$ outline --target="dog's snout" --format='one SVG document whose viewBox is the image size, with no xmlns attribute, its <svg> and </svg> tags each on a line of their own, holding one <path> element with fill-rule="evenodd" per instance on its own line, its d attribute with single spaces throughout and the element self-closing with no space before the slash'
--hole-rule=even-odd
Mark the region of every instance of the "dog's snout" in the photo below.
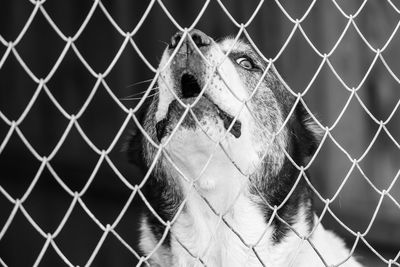
<svg viewBox="0 0 400 267">
<path fill-rule="evenodd" d="M 196 29 L 192 29 L 194 30 L 190 31 L 190 35 L 193 41 L 196 45 L 196 46 L 200 48 L 200 47 L 207 46 L 211 44 L 211 38 L 201 31 Z M 178 32 L 172 36 L 169 44 L 169 48 L 173 49 L 174 48 L 177 46 L 181 39 L 183 35 L 183 33 L 182 32 Z"/>
</svg>

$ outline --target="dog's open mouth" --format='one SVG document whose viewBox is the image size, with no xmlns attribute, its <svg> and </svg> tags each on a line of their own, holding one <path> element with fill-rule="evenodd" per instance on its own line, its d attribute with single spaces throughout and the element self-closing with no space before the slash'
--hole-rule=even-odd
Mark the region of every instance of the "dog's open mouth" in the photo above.
<svg viewBox="0 0 400 267">
<path fill-rule="evenodd" d="M 204 93 L 201 98 L 192 109 L 196 116 L 197 120 L 200 120 L 203 115 L 211 110 L 222 120 L 224 127 L 227 131 L 230 127 L 230 132 L 235 138 L 239 138 L 241 135 L 241 123 L 238 119 L 234 122 L 234 117 L 233 117 L 223 110 L 217 105 Z M 194 102 L 201 92 L 202 88 L 194 75 L 186 73 L 181 76 L 181 92 L 180 96 L 182 101 L 187 104 Z M 172 130 L 168 126 L 171 122 L 173 114 L 178 114 L 179 118 L 183 113 L 185 108 L 176 100 L 173 100 L 170 104 L 168 109 L 167 116 L 156 124 L 157 137 L 159 141 Z M 196 127 L 196 123 L 193 118 L 192 114 L 188 113 L 187 116 L 191 122 L 186 122 L 192 127 Z M 229 126 L 233 123 L 232 127 Z M 184 123 L 187 119 L 186 117 Z"/>
<path fill-rule="evenodd" d="M 200 86 L 197 80 L 193 75 L 187 73 L 181 76 L 181 88 L 182 98 L 185 99 L 193 97 L 197 97 L 200 93 L 202 88 Z"/>
</svg>

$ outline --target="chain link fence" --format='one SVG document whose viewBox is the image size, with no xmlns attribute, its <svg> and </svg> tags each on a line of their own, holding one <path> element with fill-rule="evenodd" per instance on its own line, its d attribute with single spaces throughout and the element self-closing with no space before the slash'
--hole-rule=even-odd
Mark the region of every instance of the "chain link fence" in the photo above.
<svg viewBox="0 0 400 267">
<path fill-rule="evenodd" d="M 139 121 L 142 110 L 151 96 L 161 71 L 144 51 L 147 43 L 139 44 L 137 40 L 143 34 L 141 30 L 154 16 L 150 15 L 156 8 L 169 21 L 171 30 L 183 32 L 183 39 L 203 22 L 206 27 L 214 27 L 202 21 L 211 8 L 219 9 L 233 28 L 235 41 L 243 37 L 268 64 L 263 76 L 275 65 L 287 90 L 302 104 L 324 132 L 320 146 L 307 166 L 298 166 L 290 159 L 300 173 L 295 185 L 303 178 L 314 193 L 319 209 L 318 222 L 331 219 L 326 223 L 335 225 L 348 241 L 351 255 L 363 246 L 363 254 L 372 256 L 381 266 L 400 266 L 399 230 L 400 192 L 397 181 L 400 174 L 398 113 L 400 98 L 392 92 L 400 89 L 397 46 L 399 42 L 400 11 L 398 3 L 388 0 L 373 4 L 369 1 L 355 1 L 346 9 L 346 4 L 335 0 L 329 1 L 330 7 L 318 8 L 319 1 L 309 1 L 298 15 L 291 9 L 298 4 L 288 4 L 283 1 L 260 1 L 253 5 L 245 20 L 236 18 L 231 5 L 237 5 L 237 11 L 243 3 L 226 3 L 220 0 L 196 3 L 196 12 L 189 23 L 181 23 L 176 19 L 167 2 L 159 0 L 143 1 L 134 25 L 127 30 L 126 20 L 114 16 L 114 9 L 119 7 L 104 1 L 86 1 L 87 8 L 70 35 L 66 33 L 48 9 L 55 10 L 58 6 L 52 1 L 19 1 L 29 11 L 15 36 L 0 33 L 0 72 L 2 76 L 0 116 L 0 159 L 3 163 L 0 173 L 0 266 L 19 266 L 17 258 L 25 258 L 24 237 L 37 240 L 25 262 L 26 266 L 47 266 L 48 257 L 52 258 L 48 266 L 149 266 L 148 260 L 161 245 L 175 221 L 181 214 L 184 202 L 172 221 L 164 221 L 151 206 L 142 190 L 149 177 L 155 164 L 144 174 L 135 167 L 118 163 L 123 157 L 119 151 L 130 129 L 138 131 L 153 144 L 160 156 L 165 148 L 152 141 Z M 340 125 L 347 113 L 352 112 L 355 105 L 367 115 L 361 118 L 367 120 L 373 132 L 367 143 L 357 157 L 334 132 L 343 129 Z M 276 51 L 267 56 L 252 28 L 270 5 L 285 23 L 287 30 Z M 165 227 L 165 232 L 151 254 L 144 255 L 137 249 L 138 206 L 149 210 Z M 318 104 L 307 99 L 325 74 L 333 75 L 322 83 L 326 90 L 338 87 L 348 94 L 340 100 L 340 107 L 328 117 L 336 117 L 328 123 L 313 114 Z M 375 198 L 368 214 L 363 219 L 368 218 L 363 227 L 354 227 L 354 220 L 348 221 L 331 207 L 338 204 L 354 208 L 352 196 L 342 199 L 341 195 L 347 187 L 352 189 L 369 190 L 367 195 Z M 321 49 L 307 31 L 309 20 L 316 8 L 321 16 L 327 16 L 327 29 L 333 17 L 323 12 L 336 12 L 342 23 L 341 30 L 328 49 Z M 385 5 L 385 11 L 390 10 L 393 22 L 383 41 L 377 44 L 369 38 L 362 27 L 369 24 L 357 20 L 367 12 L 368 5 Z M 316 63 L 307 82 L 298 83 L 290 79 L 292 73 L 296 80 L 303 75 L 293 64 L 286 69 L 281 61 L 293 42 L 297 44 L 300 39 L 314 57 L 309 61 Z M 112 52 L 98 51 L 90 55 L 90 46 L 78 42 L 92 29 L 90 24 L 99 15 L 118 41 Z M 45 58 L 47 53 L 55 55 L 50 69 L 41 69 L 34 60 L 28 63 L 25 58 L 36 52 L 23 42 L 39 32 L 35 27 L 37 21 L 48 26 L 48 34 L 53 36 L 40 35 L 40 41 L 57 40 L 58 52 L 42 50 L 39 58 Z M 392 148 L 389 162 L 398 162 L 393 166 L 375 167 L 377 173 L 385 175 L 387 183 L 381 184 L 369 176 L 364 163 L 382 135 L 386 137 L 386 145 Z M 346 48 L 362 57 L 367 50 L 370 56 L 367 67 L 350 83 L 347 78 L 355 71 L 343 72 L 346 66 L 334 62 L 344 42 Z M 345 173 L 336 173 L 334 169 L 326 176 L 333 177 L 334 182 L 325 181 L 321 169 L 313 169 L 320 157 L 328 143 L 340 152 L 340 158 L 327 158 L 331 161 L 346 161 Z M 375 115 L 376 108 L 367 105 L 364 94 L 372 80 L 378 83 L 376 90 L 390 90 L 381 98 L 391 99 L 384 112 Z M 58 137 L 41 136 L 45 149 L 34 145 L 26 133 L 42 127 L 51 132 L 53 128 L 50 121 L 61 120 L 65 122 L 61 129 L 54 129 Z M 114 84 L 116 80 L 129 87 L 126 78 L 136 73 L 128 73 L 126 69 L 147 75 L 133 78 L 140 81 L 150 77 L 148 81 L 133 84 L 134 92 L 128 105 Z M 391 227 L 392 236 L 384 233 L 372 233 L 382 211 L 386 202 L 397 215 L 390 215 L 386 225 Z M 250 244 L 204 199 L 216 216 L 248 247 L 250 252 L 257 255 L 257 244 Z M 92 160 L 88 170 L 76 169 L 71 172 L 66 171 L 71 167 L 59 163 L 76 157 L 82 165 L 89 156 Z M 7 79 L 14 79 L 14 68 L 24 76 L 23 89 L 14 95 Z M 68 77 L 56 78 L 61 71 L 76 77 L 91 77 L 74 80 L 62 94 L 57 93 L 58 84 L 51 84 L 54 80 L 68 84 Z M 85 99 L 77 104 L 68 99 L 76 86 L 81 89 L 82 83 L 88 89 Z M 42 102 L 44 97 L 47 101 L 46 108 L 40 111 L 41 120 L 32 121 L 29 117 Z M 290 227 L 277 213 L 291 195 L 289 194 L 280 206 L 270 207 L 273 212 L 271 220 L 280 220 Z M 15 110 L 8 96 L 27 99 L 23 107 Z M 375 247 L 371 239 L 381 244 L 391 246 L 393 253 L 386 255 Z M 68 139 L 79 140 L 91 152 L 80 152 Z M 110 196 L 120 202 L 119 206 L 104 204 L 101 199 Z M 303 172 L 310 169 L 319 176 L 319 181 L 311 181 Z M 117 108 L 118 119 L 107 118 L 110 107 Z M 67 68 L 72 56 L 79 63 L 80 68 Z M 194 260 L 205 264 L 199 255 L 195 255 L 180 242 Z M 92 242 L 81 236 L 90 235 L 89 228 L 97 229 Z M 359 38 L 358 42 L 345 43 L 350 32 Z M 108 57 L 101 72 L 96 57 Z M 46 209 L 57 214 L 57 218 L 46 221 Z M 133 56 L 137 58 L 134 68 L 131 63 L 117 64 Z M 352 175 L 359 172 L 359 180 L 366 184 L 360 189 Z M 114 260 L 123 250 L 128 261 Z M 55 200 L 57 194 L 63 194 L 66 200 L 61 204 Z M 26 162 L 29 156 L 33 171 L 28 174 Z M 119 184 L 118 188 L 108 187 L 106 179 Z M 95 105 L 97 97 L 101 97 L 107 105 Z M 101 35 L 102 27 L 98 27 L 90 37 Z M 113 132 L 104 130 L 112 119 Z M 70 236 L 70 229 L 86 229 Z M 74 250 L 81 250 L 83 256 L 72 256 Z M 307 236 L 301 237 L 318 251 Z M 99 214 L 101 209 L 111 211 L 105 216 Z M 32 199 L 40 199 L 38 203 L 30 207 Z M 7 70 L 7 64 L 12 61 L 15 67 Z M 21 181 L 13 177 L 19 172 L 22 176 Z M 320 257 L 325 266 L 333 264 Z M 91 124 L 91 120 L 100 120 L 100 125 Z M 62 3 L 57 14 L 63 16 Z M 69 145 L 72 152 L 62 153 Z M 95 39 L 99 42 L 107 42 L 111 39 Z M 88 220 L 90 226 L 83 226 L 83 220 Z M 373 69 L 379 64 L 379 71 L 377 75 Z M 41 190 L 43 183 L 53 183 Z M 91 190 L 98 185 L 102 189 L 95 191 Z M 259 256 L 260 266 L 266 266 Z M 161 42 L 158 53 L 165 47 Z M 116 72 L 123 74 L 122 82 Z M 192 113 L 188 104 L 186 113 Z M 299 51 L 289 52 L 292 57 Z M 186 181 L 191 181 L 191 177 L 184 177 Z M 68 237 L 70 245 L 64 245 Z M 15 244 L 21 246 L 12 251 Z M 376 21 L 378 31 L 382 30 Z M 383 72 L 387 77 L 381 79 Z M 128 49 L 132 55 L 126 55 Z"/>
</svg>

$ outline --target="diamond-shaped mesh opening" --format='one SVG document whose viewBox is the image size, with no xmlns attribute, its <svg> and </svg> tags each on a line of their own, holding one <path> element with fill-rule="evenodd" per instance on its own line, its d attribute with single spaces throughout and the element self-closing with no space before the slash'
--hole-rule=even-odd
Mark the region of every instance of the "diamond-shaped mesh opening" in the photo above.
<svg viewBox="0 0 400 267">
<path fill-rule="evenodd" d="M 46 233 L 55 231 L 59 226 L 64 217 L 66 212 L 71 204 L 72 198 L 54 178 L 48 169 L 44 168 L 39 177 L 33 181 L 30 186 L 32 188 L 29 194 L 26 198 L 24 205 L 25 208 L 33 219 Z M 45 194 L 42 192 L 48 192 Z"/>
<path fill-rule="evenodd" d="M 0 27 L 3 38 L 12 40 L 16 39 L 19 34 L 26 24 L 27 20 L 32 14 L 34 7 L 27 1 L 16 1 L 16 3 L 12 5 L 7 5 L 9 4 L 2 3 L 1 8 L 1 15 L 0 15 L 2 22 Z"/>
<path fill-rule="evenodd" d="M 88 215 L 84 210 L 78 202 L 68 217 L 68 219 L 63 226 L 57 237 L 54 240 L 57 246 L 71 263 L 75 265 L 84 265 L 89 260 L 90 256 L 95 249 L 102 236 L 102 230 Z"/>
<path fill-rule="evenodd" d="M 64 117 L 62 115 L 44 92 L 40 92 L 20 126 L 21 131 L 32 146 L 40 154 L 50 154 L 60 140 L 68 126 L 69 121 Z M 54 126 L 48 127 L 49 124 Z"/>
<path fill-rule="evenodd" d="M 63 57 L 62 53 L 66 44 L 57 34 L 49 24 L 46 18 L 42 14 L 38 13 L 33 19 L 26 31 L 16 46 L 17 52 L 29 70 L 37 77 L 46 77 L 56 63 L 59 57 Z M 45 35 L 45 39 L 40 37 Z"/>
<path fill-rule="evenodd" d="M 4 142 L 5 147 L 0 156 L 0 166 L 3 171 L 2 178 L 2 182 L 1 186 L 8 194 L 14 198 L 21 198 L 25 193 L 34 178 L 39 171 L 41 164 L 21 140 L 17 133 L 13 132 L 11 136 L 5 140 L 9 142 Z M 14 162 L 24 162 L 24 167 L 22 168 Z"/>
<path fill-rule="evenodd" d="M 18 120 L 28 104 L 33 98 L 38 87 L 25 71 L 16 58 L 12 55 L 11 50 L 9 53 L 5 53 L 2 58 L 0 81 L 0 85 L 2 89 L 0 95 L 1 99 L 3 100 L 0 105 L 3 115 L 13 120 Z"/>
<path fill-rule="evenodd" d="M 57 67 L 51 78 L 46 84 L 47 89 L 46 94 L 51 98 L 53 103 L 57 103 L 61 106 L 58 107 L 60 113 L 66 112 L 69 114 L 77 114 L 88 99 L 97 84 L 96 82 L 96 78 L 91 76 L 90 73 L 73 50 L 72 48 L 69 48 L 63 59 Z M 65 73 L 70 73 L 71 75 L 65 75 Z"/>
<path fill-rule="evenodd" d="M 90 11 L 93 5 L 90 1 L 85 1 L 73 0 L 66 3 L 59 3 L 52 1 L 47 2 L 43 5 L 45 8 L 45 14 L 55 23 L 52 25 L 56 25 L 66 36 L 73 36 L 79 29 L 82 25 Z"/>
<path fill-rule="evenodd" d="M 8 225 L 6 233 L 2 237 L 2 241 L 0 245 L 1 251 L 0 256 L 5 266 L 32 266 L 36 260 L 37 256 L 39 253 L 43 245 L 45 240 L 36 230 L 31 224 L 32 221 L 28 221 L 28 220 L 21 211 L 17 211 L 12 218 L 11 224 Z M 24 257 L 20 256 L 21 251 L 26 251 L 26 255 L 24 252 Z M 24 242 L 20 242 L 20 237 L 24 237 Z"/>
</svg>

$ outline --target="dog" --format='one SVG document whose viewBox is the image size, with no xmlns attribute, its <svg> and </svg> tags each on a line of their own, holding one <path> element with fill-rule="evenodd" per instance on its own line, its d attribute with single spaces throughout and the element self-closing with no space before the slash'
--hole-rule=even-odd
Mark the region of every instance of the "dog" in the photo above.
<svg viewBox="0 0 400 267">
<path fill-rule="evenodd" d="M 338 265 L 348 267 L 361 267 L 340 238 L 319 223 L 313 209 L 312 192 L 303 176 L 301 166 L 306 166 L 318 147 L 321 137 L 321 132 L 300 101 L 285 88 L 272 64 L 268 64 L 246 41 L 227 37 L 217 42 L 199 30 L 176 33 L 171 39 L 161 58 L 157 80 L 158 91 L 153 96 L 141 120 L 145 134 L 132 135 L 129 144 L 128 154 L 136 164 L 141 161 L 148 174 L 142 190 L 150 208 L 144 209 L 140 224 L 140 247 L 150 266 L 230 266 L 260 266 L 277 267 L 288 266 L 305 267 Z"/>
</svg>

